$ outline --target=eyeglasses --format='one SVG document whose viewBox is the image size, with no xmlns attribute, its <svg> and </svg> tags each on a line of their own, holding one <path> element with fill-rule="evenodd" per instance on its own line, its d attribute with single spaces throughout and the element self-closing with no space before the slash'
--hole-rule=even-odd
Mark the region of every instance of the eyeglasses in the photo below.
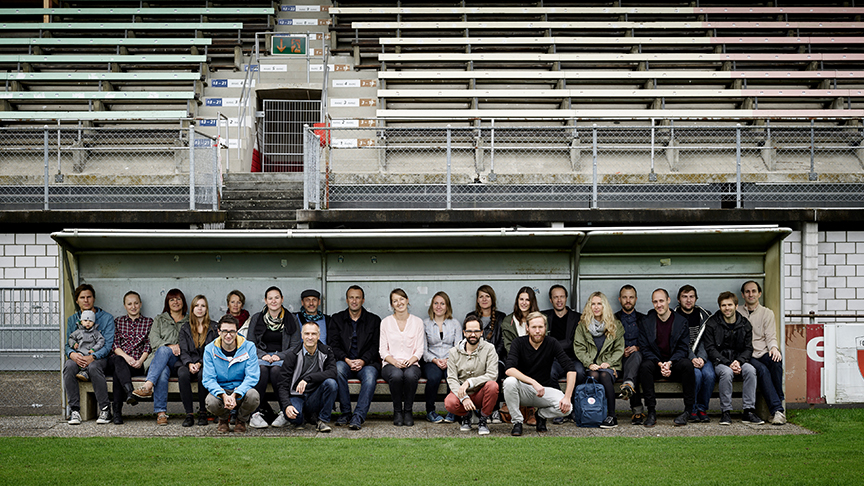
<svg viewBox="0 0 864 486">
<path fill-rule="evenodd" d="M 481 334 L 482 332 L 482 330 L 465 330 L 464 332 L 467 334 Z"/>
<path fill-rule="evenodd" d="M 223 334 L 228 334 L 232 335 L 237 333 L 237 331 L 235 330 L 220 330 L 219 332 Z"/>
</svg>

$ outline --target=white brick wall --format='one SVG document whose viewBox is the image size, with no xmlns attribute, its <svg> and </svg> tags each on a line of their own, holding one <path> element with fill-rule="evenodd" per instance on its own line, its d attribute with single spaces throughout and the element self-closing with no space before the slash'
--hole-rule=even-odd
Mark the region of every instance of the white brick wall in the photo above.
<svg viewBox="0 0 864 486">
<path fill-rule="evenodd" d="M 49 234 L 19 233 L 15 234 L 0 234 L 0 287 L 13 288 L 35 287 L 42 288 L 56 288 L 59 284 L 58 258 L 59 248 L 51 238 Z"/>
<path fill-rule="evenodd" d="M 801 295 L 802 283 L 801 279 L 802 271 L 802 231 L 793 231 L 784 241 L 784 260 L 785 266 L 784 270 L 785 282 L 784 296 L 785 304 L 786 312 L 801 313 L 802 309 Z"/>
<path fill-rule="evenodd" d="M 842 313 L 859 311 L 864 310 L 861 299 L 864 295 L 864 251 L 864 231 L 820 231 L 818 248 L 819 254 L 819 262 L 818 273 L 819 278 L 818 311 L 825 311 Z M 787 311 L 791 308 L 787 299 Z"/>
</svg>

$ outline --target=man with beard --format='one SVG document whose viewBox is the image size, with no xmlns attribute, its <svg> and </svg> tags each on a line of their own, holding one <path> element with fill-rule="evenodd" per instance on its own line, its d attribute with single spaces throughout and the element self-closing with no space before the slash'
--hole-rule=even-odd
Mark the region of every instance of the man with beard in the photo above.
<svg viewBox="0 0 864 486">
<path fill-rule="evenodd" d="M 642 354 L 639 348 L 639 334 L 638 323 L 645 315 L 635 310 L 635 305 L 637 301 L 637 291 L 631 284 L 626 284 L 619 290 L 619 302 L 622 308 L 614 315 L 622 324 L 625 331 L 625 347 L 622 362 L 622 374 L 623 382 L 621 386 L 621 399 L 629 399 L 632 413 L 631 424 L 636 425 L 642 425 L 645 418 L 641 395 L 637 393 L 635 385 L 638 375 L 638 371 L 642 361 Z"/>
<path fill-rule="evenodd" d="M 481 338 L 482 327 L 478 317 L 474 314 L 469 314 L 463 323 L 463 333 L 464 339 L 449 351 L 447 366 L 447 382 L 451 391 L 445 399 L 445 407 L 449 413 L 462 417 L 460 430 L 471 431 L 471 413 L 479 409 L 480 413 L 478 425 L 478 435 L 489 435 L 488 421 L 497 403 L 499 388 L 497 383 L 498 367 L 498 356 L 494 346 Z"/>
<path fill-rule="evenodd" d="M 709 359 L 701 339 L 705 323 L 711 314 L 706 310 L 696 304 L 698 298 L 696 289 L 690 285 L 683 285 L 678 292 L 678 300 L 679 304 L 674 311 L 688 321 L 690 340 L 690 358 L 693 364 L 696 383 L 696 402 L 694 409 L 690 411 L 689 421 L 706 423 L 710 421 L 707 412 L 711 396 L 715 383 L 715 371 L 712 363 Z"/>
<path fill-rule="evenodd" d="M 558 361 L 563 370 L 572 370 L 572 362 L 556 339 L 546 339 L 547 319 L 541 312 L 532 312 L 526 317 L 527 325 L 527 335 L 518 337 L 513 340 L 506 362 L 506 378 L 503 383 L 503 393 L 514 424 L 510 435 L 517 436 L 522 435 L 524 419 L 519 406 L 536 406 L 536 432 L 545 432 L 547 419 L 566 416 L 572 408 L 572 398 L 576 380 L 576 371 L 567 371 L 566 391 L 562 393 L 550 376 L 553 361 Z"/>
<path fill-rule="evenodd" d="M 549 291 L 549 297 L 552 308 L 542 312 L 546 315 L 549 328 L 549 336 L 559 341 L 566 353 L 573 363 L 573 369 L 566 371 L 575 371 L 577 375 L 577 384 L 582 382 L 585 377 L 585 370 L 583 364 L 577 359 L 573 350 L 573 344 L 576 327 L 581 317 L 581 313 L 574 311 L 567 306 L 568 291 L 564 286 L 557 284 L 551 287 Z M 564 371 L 560 366 L 557 361 L 553 361 L 551 372 L 552 381 L 558 382 Z M 564 420 L 564 416 L 553 419 L 553 424 L 561 424 Z"/>
</svg>

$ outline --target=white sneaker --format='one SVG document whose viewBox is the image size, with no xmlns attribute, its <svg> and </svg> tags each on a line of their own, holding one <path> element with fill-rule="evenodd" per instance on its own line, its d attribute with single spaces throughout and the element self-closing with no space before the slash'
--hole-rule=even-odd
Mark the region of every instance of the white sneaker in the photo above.
<svg viewBox="0 0 864 486">
<path fill-rule="evenodd" d="M 268 424 L 260 412 L 255 412 L 251 417 L 249 424 L 251 427 L 261 429 L 266 428 L 269 426 Z"/>
<path fill-rule="evenodd" d="M 99 415 L 96 421 L 96 424 L 107 424 L 111 423 L 111 418 L 110 413 L 108 409 L 107 409 L 100 411 Z"/>
<path fill-rule="evenodd" d="M 72 411 L 70 415 L 70 417 L 67 423 L 70 425 L 78 425 L 82 422 L 80 414 L 78 411 Z"/>
<path fill-rule="evenodd" d="M 279 413 L 277 417 L 272 423 L 271 425 L 272 427 L 281 428 L 288 424 L 288 421 L 284 414 L 285 413 Z"/>
<path fill-rule="evenodd" d="M 779 411 L 774 414 L 772 421 L 773 426 L 774 425 L 784 425 L 787 421 L 784 412 L 780 411 Z"/>
<path fill-rule="evenodd" d="M 502 418 L 501 420 L 500 412 L 496 410 L 492 414 L 490 418 L 492 419 L 490 420 L 492 424 L 499 424 L 503 423 Z"/>
</svg>

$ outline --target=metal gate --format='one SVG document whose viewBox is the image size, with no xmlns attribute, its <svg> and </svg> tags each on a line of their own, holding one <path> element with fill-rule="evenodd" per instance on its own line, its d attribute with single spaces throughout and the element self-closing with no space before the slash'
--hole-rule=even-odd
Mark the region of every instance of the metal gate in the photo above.
<svg viewBox="0 0 864 486">
<path fill-rule="evenodd" d="M 304 135 L 303 128 L 322 121 L 321 101 L 273 100 L 264 100 L 264 113 L 262 150 L 262 171 L 267 172 L 303 172 Z"/>
</svg>

